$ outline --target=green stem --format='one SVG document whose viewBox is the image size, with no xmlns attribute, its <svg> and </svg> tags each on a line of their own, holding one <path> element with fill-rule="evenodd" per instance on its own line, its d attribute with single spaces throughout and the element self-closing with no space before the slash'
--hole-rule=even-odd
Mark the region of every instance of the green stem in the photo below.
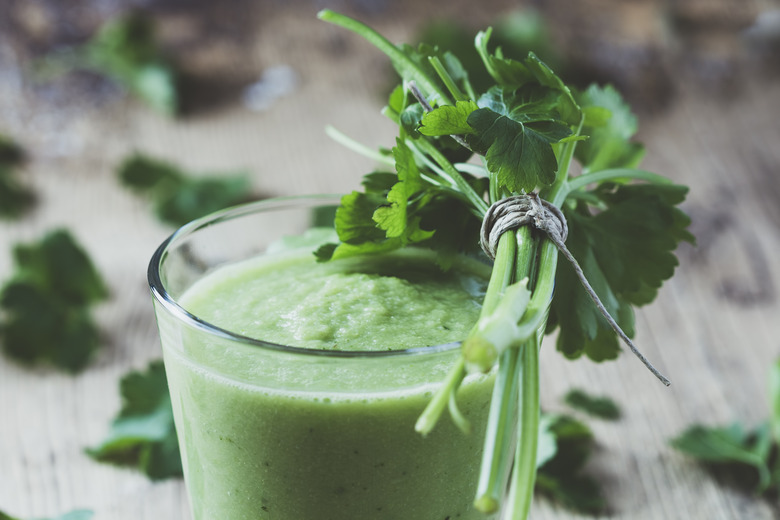
<svg viewBox="0 0 780 520">
<path fill-rule="evenodd" d="M 519 363 L 520 345 L 515 345 L 506 349 L 501 356 L 488 419 L 479 483 L 474 504 L 477 509 L 486 513 L 496 512 L 503 497 L 510 466 L 512 449 L 516 433 L 514 425 L 517 414 L 517 399 L 522 376 Z M 496 277 L 492 277 L 488 289 L 490 300 L 486 294 L 484 310 L 487 305 L 491 306 L 488 313 L 492 313 L 506 286 L 520 279 L 533 275 L 536 270 L 535 260 L 536 244 L 530 229 L 526 226 L 513 233 L 509 232 L 503 234 L 500 239 L 493 270 L 500 272 Z M 503 284 L 501 290 L 490 290 L 495 285 Z M 508 247 L 514 243 L 514 248 Z"/>
<path fill-rule="evenodd" d="M 656 184 L 671 184 L 670 180 L 660 175 L 644 170 L 619 168 L 621 169 L 609 169 L 586 173 L 568 180 L 568 191 L 570 192 L 582 188 L 591 183 L 599 183 L 605 181 L 614 179 L 627 178 L 642 180 Z"/>
<path fill-rule="evenodd" d="M 488 177 L 489 173 L 484 166 L 468 163 L 456 163 L 453 165 L 458 171 L 480 177 Z"/>
<path fill-rule="evenodd" d="M 512 465 L 516 431 L 514 426 L 517 421 L 517 403 L 520 374 L 518 364 L 519 348 L 509 348 L 501 356 L 491 400 L 479 480 L 474 505 L 478 510 L 487 514 L 494 513 L 499 509 L 506 488 L 506 484 Z"/>
<path fill-rule="evenodd" d="M 439 58 L 435 56 L 428 57 L 429 62 L 433 67 L 437 74 L 445 85 L 456 101 L 464 101 L 468 99 L 455 83 L 454 81 L 441 62 Z"/>
<path fill-rule="evenodd" d="M 330 125 L 325 126 L 325 133 L 335 141 L 349 149 L 359 154 L 376 161 L 389 166 L 393 166 L 396 164 L 391 156 L 382 154 L 376 150 L 356 141 Z"/>
<path fill-rule="evenodd" d="M 342 27 L 361 36 L 376 47 L 382 52 L 387 55 L 402 78 L 412 78 L 423 90 L 436 95 L 436 104 L 453 104 L 446 93 L 412 60 L 394 44 L 373 29 L 358 21 L 346 16 L 327 9 L 318 12 L 318 18 Z"/>
<path fill-rule="evenodd" d="M 540 413 L 539 368 L 539 337 L 535 335 L 526 342 L 522 347 L 521 385 L 518 400 L 520 404 L 518 442 L 508 500 L 508 510 L 513 515 L 507 520 L 525 520 L 528 516 L 532 502 L 536 475 L 536 464 Z"/>
<path fill-rule="evenodd" d="M 418 419 L 415 425 L 415 430 L 425 436 L 432 431 L 443 412 L 449 406 L 450 396 L 455 393 L 462 382 L 466 374 L 465 367 L 465 361 L 461 356 L 448 374 L 443 384 L 430 401 Z"/>
<path fill-rule="evenodd" d="M 477 210 L 483 215 L 487 212 L 488 205 L 485 201 L 471 186 L 460 173 L 438 149 L 425 139 L 419 139 L 409 143 L 410 146 L 416 145 L 422 151 L 431 157 L 442 169 L 450 179 L 454 182 L 458 189 L 465 194 Z"/>
</svg>

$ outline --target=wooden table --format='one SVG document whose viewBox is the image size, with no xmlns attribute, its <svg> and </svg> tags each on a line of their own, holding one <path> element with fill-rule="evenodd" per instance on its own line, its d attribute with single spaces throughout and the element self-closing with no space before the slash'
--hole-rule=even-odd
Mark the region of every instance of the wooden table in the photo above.
<svg viewBox="0 0 780 520">
<path fill-rule="evenodd" d="M 65 225 L 73 231 L 109 282 L 112 297 L 95 312 L 106 341 L 98 357 L 84 372 L 74 377 L 46 369 L 27 369 L 0 357 L 0 509 L 23 518 L 53 516 L 77 508 L 93 509 L 97 520 L 182 520 L 190 518 L 183 484 L 179 479 L 154 483 L 136 473 L 91 461 L 82 450 L 101 441 L 119 407 L 118 379 L 129 370 L 143 368 L 161 353 L 144 272 L 153 250 L 172 230 L 153 219 L 147 204 L 118 185 L 114 168 L 135 150 L 172 161 L 198 172 L 246 169 L 258 194 L 278 195 L 350 191 L 373 165 L 329 140 L 322 130 L 328 123 L 372 146 L 392 144 L 394 128 L 379 115 L 387 70 L 383 57 L 363 42 L 314 19 L 315 9 L 305 1 L 286 6 L 259 4 L 243 21 L 250 37 L 219 36 L 219 16 L 210 21 L 218 27 L 201 40 L 206 25 L 193 27 L 181 12 L 168 12 L 165 17 L 169 46 L 187 57 L 190 68 L 244 81 L 256 80 L 267 67 L 286 64 L 297 73 L 297 86 L 265 111 L 248 111 L 235 88 L 206 109 L 175 120 L 166 119 L 111 90 L 84 97 L 71 90 L 84 84 L 68 78 L 49 89 L 33 88 L 18 72 L 22 55 L 6 42 L 0 48 L 0 131 L 16 138 L 30 154 L 21 174 L 40 197 L 38 208 L 22 221 L 0 223 L 0 279 L 11 272 L 10 244 L 37 239 L 46 230 Z M 680 248 L 678 275 L 664 288 L 657 302 L 639 313 L 637 343 L 674 382 L 665 389 L 629 354 L 607 364 L 562 359 L 549 339 L 542 354 L 544 408 L 562 410 L 561 397 L 573 386 L 617 399 L 625 414 L 616 424 L 589 420 L 599 444 L 587 470 L 604 485 L 615 519 L 780 519 L 780 507 L 721 486 L 697 465 L 669 448 L 668 440 L 694 422 L 721 424 L 739 420 L 752 425 L 768 416 L 767 375 L 769 365 L 780 357 L 780 210 L 780 86 L 779 77 L 753 71 L 736 80 L 727 94 L 695 81 L 678 84 L 673 98 L 661 109 L 645 110 L 639 137 L 648 147 L 645 167 L 692 186 L 685 209 L 691 215 L 699 246 Z M 395 41 L 410 39 L 414 26 L 431 12 L 408 1 L 359 13 Z M 454 1 L 441 11 L 481 25 L 511 4 L 495 1 L 489 10 Z M 540 498 L 533 508 L 534 519 L 560 519 L 577 517 Z"/>
</svg>

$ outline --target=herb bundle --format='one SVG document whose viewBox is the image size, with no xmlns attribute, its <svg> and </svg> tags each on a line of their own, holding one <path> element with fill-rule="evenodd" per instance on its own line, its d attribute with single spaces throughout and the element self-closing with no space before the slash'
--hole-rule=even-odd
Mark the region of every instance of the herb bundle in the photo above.
<svg viewBox="0 0 780 520">
<path fill-rule="evenodd" d="M 628 338 L 634 333 L 634 308 L 652 302 L 662 282 L 672 276 L 677 260 L 673 253 L 679 241 L 694 241 L 686 228 L 690 221 L 678 207 L 688 190 L 663 177 L 637 168 L 645 150 L 632 140 L 638 122 L 614 88 L 593 86 L 581 92 L 568 86 L 533 53 L 519 61 L 490 46 L 491 30 L 478 33 L 474 44 L 493 85 L 477 92 L 456 55 L 432 45 L 395 45 L 363 23 L 326 9 L 318 17 L 361 35 L 387 55 L 403 82 L 391 92 L 384 114 L 399 125 L 395 148 L 371 153 L 384 167 L 364 177 L 363 190 L 344 195 L 334 220 L 340 243 L 325 245 L 316 252 L 321 260 L 385 252 L 410 245 L 436 249 L 441 267 L 448 268 L 455 254 L 474 253 L 481 239 L 495 262 L 480 317 L 463 346 L 461 358 L 420 418 L 416 428 L 424 434 L 430 431 L 446 408 L 462 428 L 469 426 L 457 409 L 456 391 L 468 372 L 497 369 L 481 474 L 475 499 L 476 508 L 488 513 L 498 511 L 509 482 L 506 510 L 512 519 L 527 519 L 536 478 L 540 409 L 538 352 L 543 334 L 558 330 L 557 347 L 569 359 L 585 355 L 596 361 L 616 358 L 621 350 L 614 329 L 636 351 Z M 562 243 L 568 233 L 566 247 L 580 267 L 561 262 L 555 241 Z M 492 228 L 489 222 L 482 239 L 479 231 L 495 214 L 509 213 L 509 222 Z M 603 309 L 599 310 L 577 276 L 579 267 Z M 332 130 L 337 139 L 359 151 L 365 147 Z M 522 206 L 519 214 L 507 209 L 508 202 Z M 581 173 L 574 176 L 576 160 Z"/>
</svg>

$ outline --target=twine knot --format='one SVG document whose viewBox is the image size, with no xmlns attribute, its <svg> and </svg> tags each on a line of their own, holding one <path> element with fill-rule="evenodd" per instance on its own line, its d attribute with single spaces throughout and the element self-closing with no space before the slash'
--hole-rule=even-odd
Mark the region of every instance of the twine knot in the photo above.
<svg viewBox="0 0 780 520">
<path fill-rule="evenodd" d="M 554 242 L 564 243 L 568 235 L 568 229 L 565 217 L 559 208 L 545 200 L 541 199 L 535 192 L 507 197 L 496 202 L 488 209 L 482 222 L 480 237 L 480 245 L 487 256 L 494 260 L 499 240 L 502 234 L 507 231 L 516 229 L 526 225 L 531 225 L 549 235 Z"/>
<path fill-rule="evenodd" d="M 609 325 L 646 367 L 666 386 L 670 385 L 670 381 L 654 367 L 635 346 L 633 342 L 617 323 L 605 307 L 587 279 L 581 267 L 564 243 L 568 235 L 568 229 L 566 220 L 560 209 L 552 204 L 538 197 L 536 192 L 508 197 L 498 201 L 490 206 L 483 219 L 480 236 L 480 244 L 483 250 L 494 261 L 499 240 L 504 232 L 526 225 L 531 225 L 537 229 L 546 233 L 548 237 L 572 266 L 577 277 L 599 311 Z"/>
</svg>

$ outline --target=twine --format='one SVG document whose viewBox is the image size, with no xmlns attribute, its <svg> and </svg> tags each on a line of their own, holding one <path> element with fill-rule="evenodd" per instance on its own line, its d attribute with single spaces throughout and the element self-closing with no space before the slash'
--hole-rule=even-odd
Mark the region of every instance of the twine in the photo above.
<svg viewBox="0 0 780 520">
<path fill-rule="evenodd" d="M 528 225 L 546 233 L 548 237 L 571 264 L 583 287 L 609 325 L 646 367 L 667 387 L 672 383 L 664 376 L 647 360 L 617 323 L 607 310 L 585 276 L 580 265 L 565 245 L 568 234 L 568 227 L 565 217 L 558 207 L 538 197 L 536 192 L 504 198 L 491 205 L 482 221 L 480 237 L 480 245 L 487 256 L 494 260 L 499 240 L 503 233 Z"/>
</svg>

